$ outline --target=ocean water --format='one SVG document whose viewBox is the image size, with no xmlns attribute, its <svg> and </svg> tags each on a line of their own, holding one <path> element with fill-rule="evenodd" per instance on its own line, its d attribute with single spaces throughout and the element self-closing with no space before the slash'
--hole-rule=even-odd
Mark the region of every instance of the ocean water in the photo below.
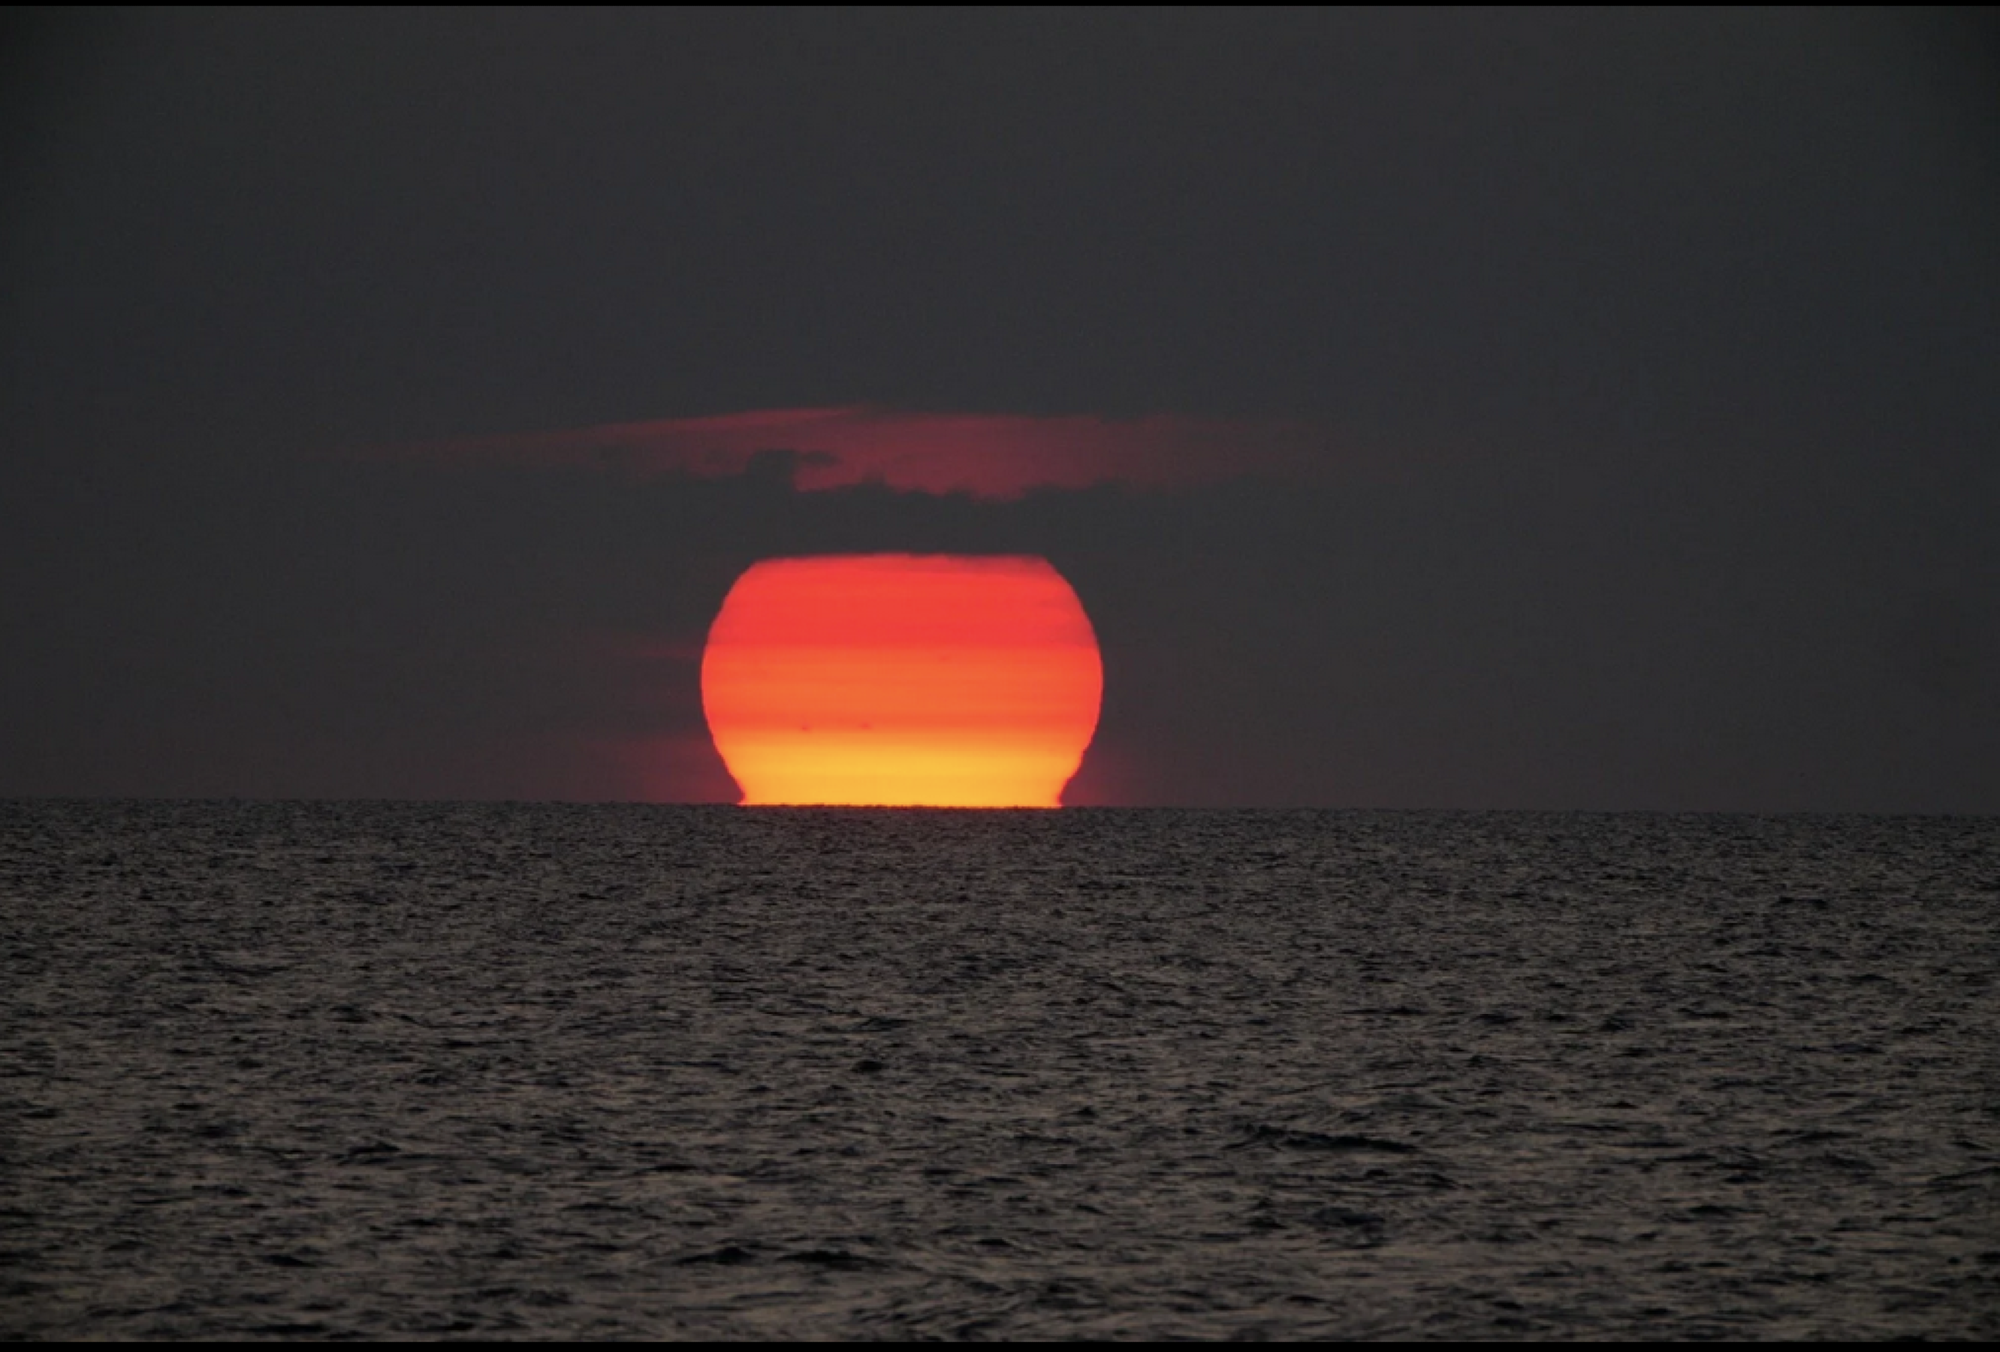
<svg viewBox="0 0 2000 1352">
<path fill-rule="evenodd" d="M 597 806 L 28 802 L 0 806 L 0 1333 L 41 1338 L 348 1337 L 1989 1337 L 2000 1333 L 2000 826 L 1995 819 L 1159 811 L 959 812 Z"/>
</svg>

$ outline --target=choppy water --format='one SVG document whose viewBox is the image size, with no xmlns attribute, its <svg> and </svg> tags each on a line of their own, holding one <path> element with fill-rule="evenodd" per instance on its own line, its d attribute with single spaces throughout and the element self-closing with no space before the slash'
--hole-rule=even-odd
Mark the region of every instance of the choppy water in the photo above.
<svg viewBox="0 0 2000 1352">
<path fill-rule="evenodd" d="M 1983 820 L 1320 813 L 758 811 L 630 807 L 0 803 L 0 1332 L 43 1337 L 350 1336 L 1875 1336 L 2000 1334 L 2000 821 Z"/>
</svg>

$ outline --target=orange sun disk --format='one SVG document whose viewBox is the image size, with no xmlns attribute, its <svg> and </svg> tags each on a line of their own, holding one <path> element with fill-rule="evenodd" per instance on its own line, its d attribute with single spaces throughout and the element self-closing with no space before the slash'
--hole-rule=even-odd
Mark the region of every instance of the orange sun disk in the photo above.
<svg viewBox="0 0 2000 1352">
<path fill-rule="evenodd" d="M 711 628 L 701 664 L 703 704 L 711 734 L 747 805 L 806 804 L 1054 808 L 1096 729 L 1103 673 L 1094 631 L 1073 589 L 1045 559 L 1026 556 L 929 556 L 882 554 L 772 559 L 755 564 L 736 581 Z"/>
</svg>

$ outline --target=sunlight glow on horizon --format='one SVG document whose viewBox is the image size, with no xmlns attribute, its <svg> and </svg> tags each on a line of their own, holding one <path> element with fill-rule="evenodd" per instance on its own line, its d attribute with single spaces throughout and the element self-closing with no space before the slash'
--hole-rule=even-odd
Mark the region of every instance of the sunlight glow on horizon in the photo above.
<svg viewBox="0 0 2000 1352">
<path fill-rule="evenodd" d="M 703 703 L 712 736 L 747 805 L 806 804 L 997 807 L 1056 807 L 1096 728 L 1103 674 L 1094 632 L 1072 588 L 1047 561 L 1036 557 L 880 554 L 776 559 L 756 563 L 737 580 L 711 628 L 701 664 Z"/>
</svg>

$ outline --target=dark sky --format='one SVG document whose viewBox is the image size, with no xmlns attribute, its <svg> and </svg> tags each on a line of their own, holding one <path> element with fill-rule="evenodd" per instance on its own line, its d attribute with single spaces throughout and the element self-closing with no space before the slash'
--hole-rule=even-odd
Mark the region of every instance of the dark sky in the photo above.
<svg viewBox="0 0 2000 1352">
<path fill-rule="evenodd" d="M 1070 801 L 1177 804 L 2000 812 L 2000 111 L 1990 30 L 1959 16 L 1867 12 L 1119 12 L 122 13 L 9 21 L 0 126 L 0 794 L 726 799 L 733 793 L 701 729 L 700 641 L 733 576 L 757 558 L 837 549 L 1040 552 L 1071 578 L 1097 626 L 1107 665 L 1104 722 Z M 989 415 L 1008 427 L 1207 427 L 1204 450 L 1161 441 L 1164 468 L 975 496 L 874 482 L 808 489 L 797 458 L 770 454 L 713 473 L 606 450 L 594 427 L 808 408 Z"/>
</svg>

